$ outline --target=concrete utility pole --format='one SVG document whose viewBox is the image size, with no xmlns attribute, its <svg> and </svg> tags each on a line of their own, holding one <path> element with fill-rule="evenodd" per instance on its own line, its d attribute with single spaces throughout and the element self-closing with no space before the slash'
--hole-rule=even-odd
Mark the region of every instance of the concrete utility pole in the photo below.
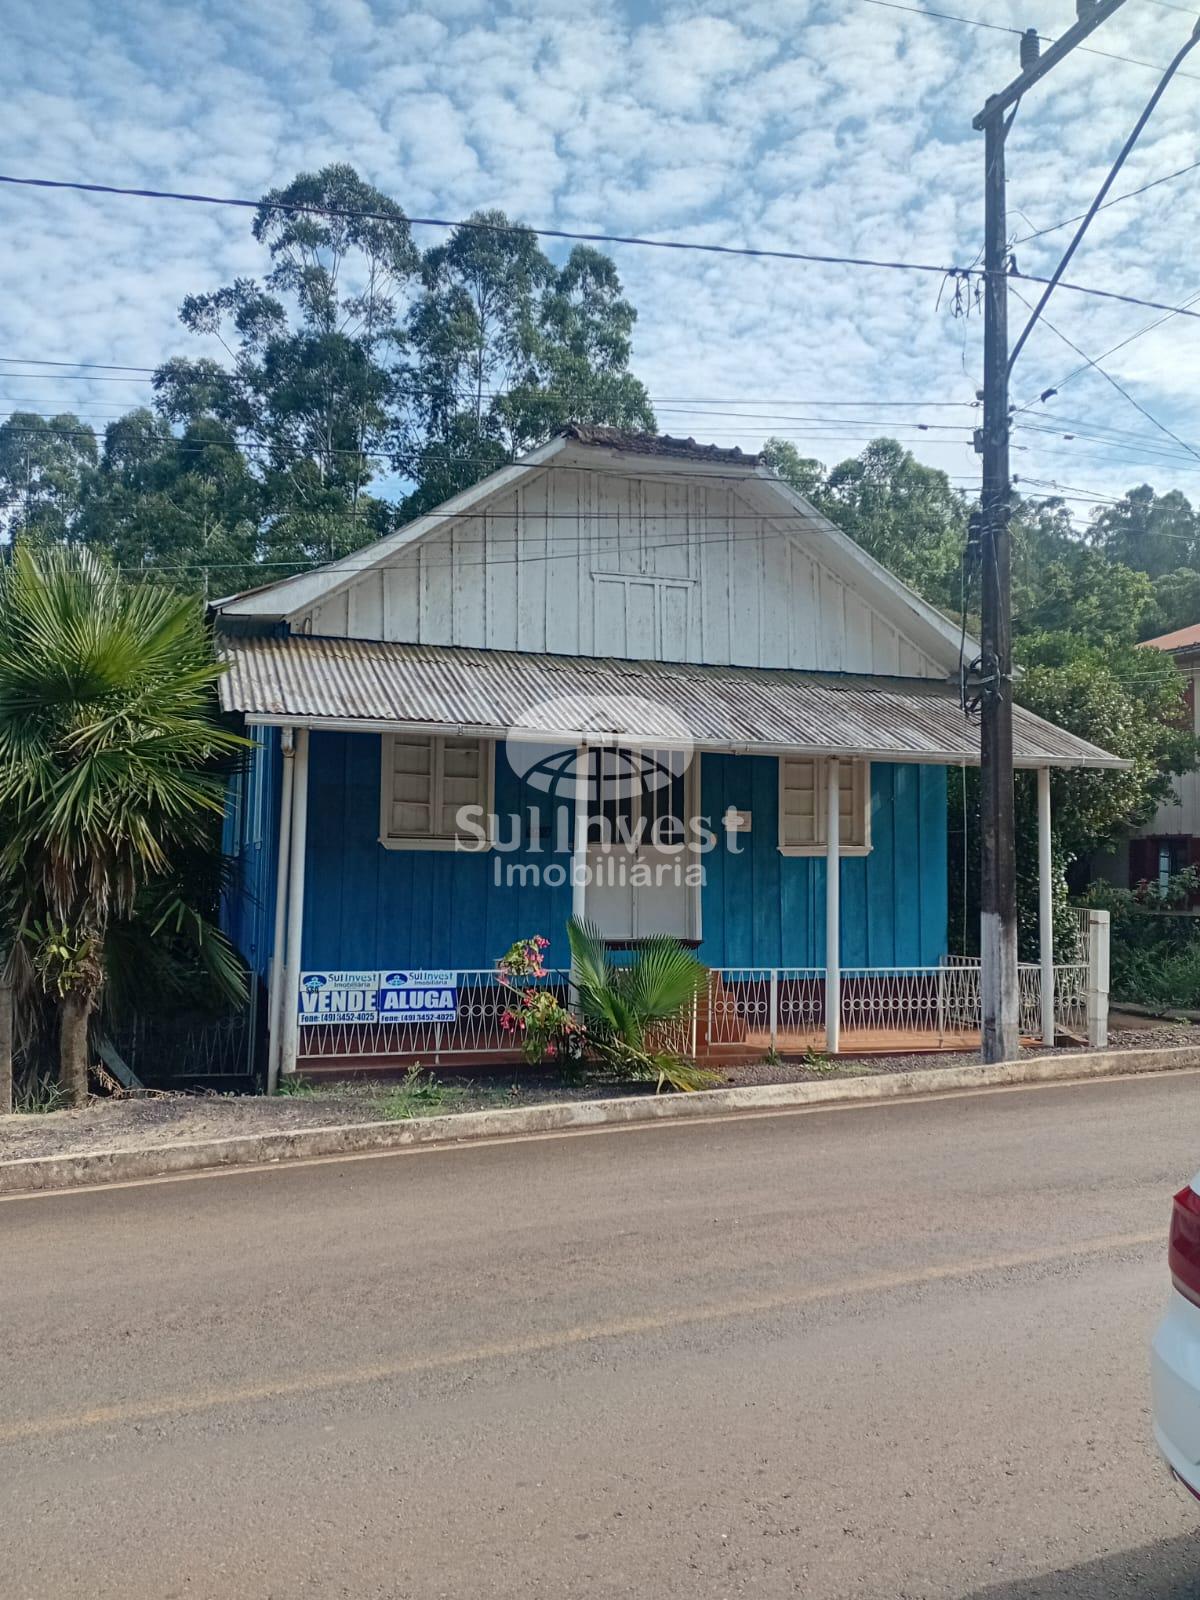
<svg viewBox="0 0 1200 1600">
<path fill-rule="evenodd" d="M 1021 74 L 989 101 L 972 125 L 985 133 L 985 304 L 983 425 L 975 441 L 983 460 L 980 532 L 981 602 L 981 922 L 982 1058 L 988 1062 L 1015 1058 L 1019 1049 L 1012 725 L 1011 585 L 1008 381 L 1010 368 L 1007 325 L 1008 266 L 1005 153 L 1006 138 L 1020 97 L 1123 4 L 1125 0 L 1077 0 L 1078 21 L 1041 56 L 1034 54 L 1038 41 L 1027 33 L 1021 40 Z"/>
</svg>

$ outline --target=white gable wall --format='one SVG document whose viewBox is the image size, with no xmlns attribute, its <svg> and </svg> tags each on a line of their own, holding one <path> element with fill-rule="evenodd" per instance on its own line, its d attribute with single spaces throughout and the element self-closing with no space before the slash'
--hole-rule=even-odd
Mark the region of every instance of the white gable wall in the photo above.
<svg viewBox="0 0 1200 1600">
<path fill-rule="evenodd" d="M 779 521 L 777 502 L 764 498 L 763 480 L 628 472 L 550 465 L 368 570 L 326 600 L 291 617 L 293 628 L 315 634 L 514 650 L 944 678 L 952 665 L 946 648 L 904 602 L 864 577 L 860 556 L 840 556 L 821 524 L 790 515 Z"/>
</svg>

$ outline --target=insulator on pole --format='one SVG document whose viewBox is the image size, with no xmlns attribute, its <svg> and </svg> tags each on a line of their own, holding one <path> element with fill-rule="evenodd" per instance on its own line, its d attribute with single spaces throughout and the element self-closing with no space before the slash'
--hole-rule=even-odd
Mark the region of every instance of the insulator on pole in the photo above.
<svg viewBox="0 0 1200 1600">
<path fill-rule="evenodd" d="M 1021 69 L 1025 71 L 1030 69 L 1038 60 L 1040 52 L 1040 41 L 1036 28 L 1029 28 L 1021 35 L 1019 55 Z"/>
</svg>

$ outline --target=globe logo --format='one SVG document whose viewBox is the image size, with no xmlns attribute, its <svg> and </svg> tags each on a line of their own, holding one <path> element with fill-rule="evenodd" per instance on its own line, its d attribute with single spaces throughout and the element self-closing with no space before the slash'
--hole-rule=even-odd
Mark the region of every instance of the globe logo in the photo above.
<svg viewBox="0 0 1200 1600">
<path fill-rule="evenodd" d="M 669 787 L 687 768 L 693 756 L 692 732 L 673 709 L 641 696 L 605 694 L 592 697 L 566 696 L 532 704 L 509 730 L 506 741 L 507 758 L 514 772 L 530 787 L 566 803 L 574 800 L 579 781 L 583 782 L 588 802 L 594 806 Z M 581 759 L 580 740 L 587 745 Z"/>
</svg>

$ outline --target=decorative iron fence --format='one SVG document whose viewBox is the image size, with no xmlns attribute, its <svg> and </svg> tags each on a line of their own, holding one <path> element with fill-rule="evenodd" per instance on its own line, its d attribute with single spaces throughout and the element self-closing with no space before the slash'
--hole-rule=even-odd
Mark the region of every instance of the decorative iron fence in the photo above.
<svg viewBox="0 0 1200 1600">
<path fill-rule="evenodd" d="M 388 1020 L 304 1023 L 300 1028 L 296 1063 L 301 1070 L 373 1063 L 481 1064 L 490 1060 L 513 1060 L 520 1052 L 520 1035 L 505 1015 L 518 1008 L 518 994 L 494 969 L 458 969 L 456 1020 L 441 1022 Z M 826 1038 L 826 975 L 823 968 L 710 968 L 706 986 L 686 1015 L 655 1030 L 654 1048 L 673 1048 L 683 1054 L 728 1056 L 741 1051 L 824 1049 Z M 979 958 L 947 956 L 938 966 L 850 967 L 841 973 L 841 1048 L 882 1051 L 977 1047 L 981 1022 L 981 979 Z M 1055 966 L 1055 1018 L 1058 1029 L 1082 1036 L 1087 1031 L 1089 979 L 1084 928 L 1084 956 Z M 1027 1039 L 1041 1036 L 1041 970 L 1035 963 L 1020 964 L 1020 1031 Z M 549 990 L 567 1007 L 571 1004 L 570 972 L 561 969 L 518 981 L 517 987 Z"/>
<path fill-rule="evenodd" d="M 147 1086 L 162 1087 L 219 1081 L 251 1086 L 265 1057 L 265 1004 L 258 984 L 253 982 L 245 1008 L 222 1016 L 183 1012 L 172 1016 L 134 1016 L 109 1030 L 108 1039 L 126 1066 Z"/>
<path fill-rule="evenodd" d="M 411 1022 L 391 1021 L 306 1023 L 298 1029 L 297 1067 L 375 1061 L 420 1061 L 436 1065 L 448 1060 L 468 1062 L 511 1056 L 520 1050 L 519 1034 L 503 1019 L 518 1006 L 519 994 L 493 969 L 457 969 L 457 1018 L 451 1022 Z M 516 989 L 549 989 L 565 1005 L 569 1003 L 570 974 L 560 970 L 514 981 Z"/>
</svg>

